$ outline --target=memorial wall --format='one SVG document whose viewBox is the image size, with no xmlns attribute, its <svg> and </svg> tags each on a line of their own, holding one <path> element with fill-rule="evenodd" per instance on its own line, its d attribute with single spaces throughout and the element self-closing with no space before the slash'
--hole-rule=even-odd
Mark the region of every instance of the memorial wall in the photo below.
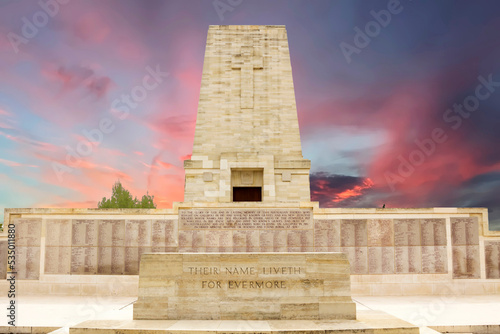
<svg viewBox="0 0 500 334">
<path fill-rule="evenodd" d="M 138 274 L 141 254 L 153 252 L 207 253 L 252 252 L 342 252 L 346 254 L 350 264 L 355 283 L 363 281 L 362 276 L 376 280 L 376 276 L 432 275 L 450 281 L 474 279 L 500 280 L 500 233 L 489 231 L 484 209 L 465 209 L 469 213 L 437 213 L 439 209 L 420 209 L 413 212 L 393 210 L 390 214 L 375 214 L 367 209 L 317 209 L 313 207 L 285 207 L 269 208 L 215 208 L 191 207 L 166 210 L 151 210 L 153 214 L 141 214 L 136 210 L 130 215 L 124 209 L 117 215 L 105 210 L 84 210 L 77 214 L 63 214 L 65 209 L 38 210 L 11 209 L 9 220 L 16 226 L 16 259 L 18 280 L 44 280 L 63 275 L 106 275 L 121 276 Z M 3 239 L 0 243 L 2 257 L 0 275 L 5 280 L 7 240 Z"/>
</svg>

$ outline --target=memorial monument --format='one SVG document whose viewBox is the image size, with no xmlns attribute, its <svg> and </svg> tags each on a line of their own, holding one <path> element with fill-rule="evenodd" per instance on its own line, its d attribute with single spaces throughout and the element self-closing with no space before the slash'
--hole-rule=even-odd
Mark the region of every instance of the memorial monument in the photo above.
<svg viewBox="0 0 500 334">
<path fill-rule="evenodd" d="M 500 232 L 489 231 L 487 208 L 427 208 L 423 209 L 323 208 L 310 200 L 309 176 L 310 164 L 302 155 L 287 35 L 284 26 L 209 26 L 192 157 L 184 163 L 185 175 L 185 202 L 176 203 L 169 209 L 5 209 L 5 223 L 15 225 L 17 256 L 17 283 L 19 294 L 40 295 L 104 295 L 139 296 L 134 308 L 134 320 L 129 323 L 114 323 L 108 330 L 141 328 L 143 319 L 160 319 L 171 334 L 183 319 L 264 321 L 248 332 L 268 332 L 285 328 L 307 332 L 330 330 L 333 322 L 362 333 L 381 327 L 389 333 L 418 333 L 418 328 L 387 315 L 356 311 L 350 295 L 406 295 L 487 294 L 500 293 Z M 83 333 L 104 328 L 106 323 L 95 321 L 71 328 L 71 333 Z M 0 254 L 6 254 L 7 240 L 0 238 Z M 4 264 L 0 269 L 0 278 L 5 278 L 6 272 Z M 0 288 L 7 289 L 8 283 L 2 280 Z"/>
</svg>

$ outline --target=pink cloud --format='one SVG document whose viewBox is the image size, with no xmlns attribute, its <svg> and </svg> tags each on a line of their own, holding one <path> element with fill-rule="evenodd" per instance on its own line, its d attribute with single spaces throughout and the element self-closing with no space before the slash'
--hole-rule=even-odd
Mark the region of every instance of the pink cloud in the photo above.
<svg viewBox="0 0 500 334">
<path fill-rule="evenodd" d="M 95 10 L 95 11 L 87 12 L 74 21 L 72 29 L 75 36 L 86 42 L 90 42 L 94 44 L 100 44 L 104 42 L 110 34 L 111 29 L 109 25 L 109 20 L 110 16 L 106 16 L 104 12 Z"/>
<path fill-rule="evenodd" d="M 0 109 L 0 115 L 7 116 L 7 117 L 11 117 L 13 116 L 12 113 L 9 112 L 3 109 Z"/>
<path fill-rule="evenodd" d="M 0 163 L 10 167 L 25 167 L 38 168 L 39 166 L 29 164 L 25 164 L 12 161 L 3 159 L 0 159 Z"/>
<path fill-rule="evenodd" d="M 37 140 L 21 136 L 16 136 L 10 135 L 4 132 L 0 131 L 0 135 L 12 141 L 25 145 L 27 145 L 35 149 L 45 151 L 51 151 L 53 152 L 58 150 L 57 146 L 50 143 Z"/>
<path fill-rule="evenodd" d="M 0 128 L 9 129 L 14 129 L 14 127 L 13 126 L 6 123 L 0 121 Z"/>
<path fill-rule="evenodd" d="M 84 88 L 89 93 L 93 95 L 99 99 L 105 97 L 115 84 L 113 82 L 109 77 L 97 75 L 93 69 L 83 66 L 78 66 L 68 67 L 52 64 L 43 66 L 41 73 L 44 77 L 49 80 L 60 84 L 62 89 L 60 93 L 61 94 L 67 91 L 72 91 L 80 88 Z"/>
</svg>

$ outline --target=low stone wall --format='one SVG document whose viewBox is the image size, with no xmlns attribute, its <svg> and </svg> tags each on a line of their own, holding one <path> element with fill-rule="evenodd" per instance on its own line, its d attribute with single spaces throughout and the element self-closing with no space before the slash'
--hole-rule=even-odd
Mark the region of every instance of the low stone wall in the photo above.
<svg viewBox="0 0 500 334">
<path fill-rule="evenodd" d="M 351 266 L 353 294 L 373 295 L 384 294 L 438 294 L 440 290 L 453 286 L 462 294 L 498 293 L 500 286 L 500 232 L 488 230 L 487 210 L 482 208 L 383 209 L 319 209 L 317 203 L 244 203 L 210 204 L 176 203 L 173 209 L 107 209 L 6 209 L 5 221 L 16 226 L 16 266 L 19 291 L 34 294 L 52 293 L 59 294 L 118 294 L 135 295 L 141 253 L 150 252 L 342 252 L 347 254 Z M 0 238 L 0 278 L 6 278 L 6 253 L 7 241 L 5 232 Z M 107 281 L 117 279 L 123 289 L 110 288 Z M 8 285 L 0 281 L 0 289 Z"/>
</svg>

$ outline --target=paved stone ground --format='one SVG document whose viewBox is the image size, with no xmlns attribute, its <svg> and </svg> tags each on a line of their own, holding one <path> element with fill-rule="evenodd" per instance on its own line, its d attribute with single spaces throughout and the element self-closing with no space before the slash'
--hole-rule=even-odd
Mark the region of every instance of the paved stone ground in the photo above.
<svg viewBox="0 0 500 334">
<path fill-rule="evenodd" d="M 490 295 L 486 296 L 434 296 L 388 297 L 353 297 L 357 304 L 358 310 L 377 310 L 382 311 L 419 326 L 479 325 L 500 325 L 500 295 Z M 72 297 L 38 296 L 36 297 L 20 297 L 17 301 L 17 326 L 72 326 L 87 320 L 132 320 L 132 302 L 136 299 L 131 297 Z M 5 315 L 0 315 L 0 326 L 7 326 L 6 308 L 8 304 L 8 297 L 0 297 L 0 308 Z"/>
<path fill-rule="evenodd" d="M 500 295 L 481 295 L 479 296 L 415 296 L 359 297 L 353 297 L 357 304 L 358 309 L 370 309 L 383 311 L 394 316 L 418 326 L 483 325 L 500 325 Z"/>
</svg>

